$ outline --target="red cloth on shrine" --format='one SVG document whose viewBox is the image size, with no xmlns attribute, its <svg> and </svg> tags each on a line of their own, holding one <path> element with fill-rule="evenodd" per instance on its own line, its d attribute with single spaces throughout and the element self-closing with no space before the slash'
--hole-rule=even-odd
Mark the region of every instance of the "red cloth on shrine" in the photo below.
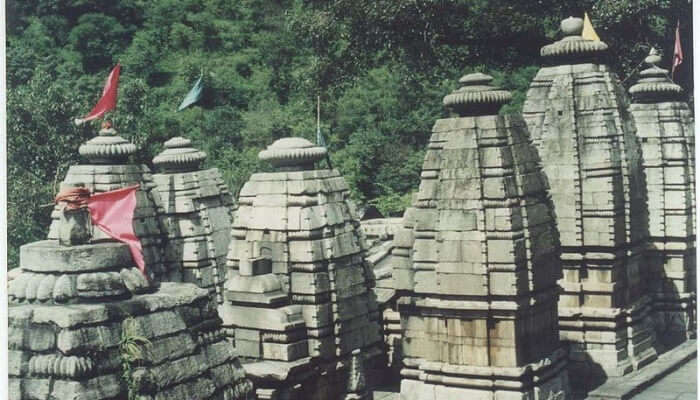
<svg viewBox="0 0 700 400">
<path fill-rule="evenodd" d="M 91 215 L 91 221 L 108 235 L 115 239 L 128 244 L 134 261 L 145 276 L 145 264 L 142 252 L 142 247 L 140 242 L 133 229 L 133 222 L 134 211 L 136 207 L 136 191 L 140 185 L 136 185 L 112 191 L 92 194 L 87 202 Z"/>
</svg>

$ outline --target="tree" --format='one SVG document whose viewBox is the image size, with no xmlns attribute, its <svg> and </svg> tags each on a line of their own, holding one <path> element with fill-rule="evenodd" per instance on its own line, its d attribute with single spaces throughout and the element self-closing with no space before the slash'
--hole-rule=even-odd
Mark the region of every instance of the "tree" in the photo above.
<svg viewBox="0 0 700 400">
<path fill-rule="evenodd" d="M 257 160 L 258 152 L 282 136 L 300 136 L 315 140 L 315 96 L 322 96 L 322 126 L 334 166 L 348 179 L 355 200 L 376 205 L 386 214 L 400 215 L 418 184 L 424 151 L 433 121 L 447 115 L 441 99 L 456 87 L 460 75 L 477 70 L 493 74 L 496 84 L 512 91 L 514 99 L 501 112 L 519 112 L 527 87 L 540 65 L 539 48 L 560 38 L 559 23 L 563 18 L 588 12 L 601 38 L 612 47 L 611 67 L 623 78 L 631 76 L 652 45 L 671 58 L 676 20 L 680 19 L 686 54 L 679 81 L 692 93 L 692 21 L 686 0 L 554 0 L 526 1 L 504 0 L 277 0 L 118 0 L 8 0 L 7 54 L 8 66 L 8 178 L 10 267 L 17 265 L 17 249 L 20 244 L 45 238 L 51 207 L 40 207 L 52 201 L 55 182 L 62 180 L 67 166 L 78 162 L 77 146 L 97 133 L 96 125 L 72 126 L 72 119 L 88 112 L 99 96 L 105 77 L 118 60 L 122 66 L 118 107 L 110 116 L 120 134 L 141 147 L 133 161 L 149 164 L 167 138 L 184 134 L 209 155 L 206 166 L 218 166 L 234 194 L 253 172 L 270 168 Z M 182 112 L 176 112 L 177 106 L 202 71 L 205 87 L 201 102 Z"/>
</svg>

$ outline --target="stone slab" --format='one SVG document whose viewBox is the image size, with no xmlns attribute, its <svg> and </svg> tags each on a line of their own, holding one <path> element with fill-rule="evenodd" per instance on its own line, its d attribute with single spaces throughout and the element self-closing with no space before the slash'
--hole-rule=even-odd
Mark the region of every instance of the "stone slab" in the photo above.
<svg viewBox="0 0 700 400">
<path fill-rule="evenodd" d="M 688 341 L 669 351 L 659 356 L 656 361 L 638 370 L 623 377 L 610 378 L 602 385 L 589 392 L 585 398 L 589 400 L 625 400 L 647 388 L 664 377 L 682 366 L 691 359 L 697 356 L 697 340 L 688 340 Z"/>
<path fill-rule="evenodd" d="M 21 268 L 29 271 L 42 272 L 57 272 L 72 273 L 113 269 L 115 267 L 124 267 L 129 266 L 133 263 L 131 254 L 127 245 L 115 242 L 72 246 L 62 246 L 55 240 L 43 240 L 20 246 L 20 252 Z"/>
</svg>

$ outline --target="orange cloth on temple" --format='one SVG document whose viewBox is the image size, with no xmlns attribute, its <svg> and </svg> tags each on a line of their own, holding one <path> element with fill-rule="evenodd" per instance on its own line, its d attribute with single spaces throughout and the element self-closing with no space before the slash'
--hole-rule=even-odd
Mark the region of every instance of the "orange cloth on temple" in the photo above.
<svg viewBox="0 0 700 400">
<path fill-rule="evenodd" d="M 90 192 L 89 189 L 82 187 L 70 187 L 62 190 L 56 195 L 55 200 L 56 203 L 70 210 L 76 210 L 74 209 L 84 208 L 88 206 L 88 200 L 90 196 Z"/>
</svg>

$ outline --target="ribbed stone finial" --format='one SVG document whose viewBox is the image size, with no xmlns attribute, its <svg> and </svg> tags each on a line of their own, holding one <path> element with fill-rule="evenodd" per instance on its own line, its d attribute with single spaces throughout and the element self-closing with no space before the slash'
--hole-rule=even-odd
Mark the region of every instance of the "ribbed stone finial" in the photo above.
<svg viewBox="0 0 700 400">
<path fill-rule="evenodd" d="M 666 69 L 658 67 L 658 63 L 662 60 L 656 48 L 652 48 L 649 54 L 644 60 L 650 67 L 640 72 L 640 78 L 637 83 L 630 87 L 629 92 L 635 101 L 640 102 L 656 102 L 676 100 L 680 100 L 683 91 L 681 87 L 673 82 L 669 77 Z"/>
<path fill-rule="evenodd" d="M 89 140 L 79 147 L 79 154 L 87 159 L 94 164 L 117 164 L 124 163 L 130 155 L 136 152 L 137 147 L 125 139 L 117 135 L 116 131 L 110 126 L 102 128 L 96 137 Z"/>
<path fill-rule="evenodd" d="M 561 29 L 565 36 L 580 36 L 583 30 L 583 19 L 571 16 L 563 20 L 560 25 Z"/>
<path fill-rule="evenodd" d="M 260 160 L 269 161 L 273 166 L 285 169 L 299 170 L 314 169 L 314 162 L 321 160 L 326 156 L 327 152 L 326 148 L 315 145 L 307 139 L 296 137 L 289 137 L 277 140 L 266 149 L 260 152 L 258 156 Z"/>
<path fill-rule="evenodd" d="M 645 63 L 651 66 L 658 66 L 662 59 L 657 49 L 652 47 L 650 50 L 649 54 L 644 60 Z"/>
<path fill-rule="evenodd" d="M 164 143 L 165 149 L 154 158 L 153 162 L 157 169 L 167 172 L 182 172 L 193 171 L 199 169 L 202 163 L 206 158 L 206 153 L 191 146 L 191 140 L 179 136 L 170 139 Z"/>
<path fill-rule="evenodd" d="M 607 44 L 601 41 L 596 41 L 585 39 L 581 36 L 583 28 L 583 19 L 575 17 L 570 17 L 561 21 L 561 29 L 564 34 L 564 38 L 554 43 L 542 47 L 541 52 L 541 56 L 555 59 L 563 63 L 568 62 L 589 62 L 596 57 L 602 55 L 608 48 Z"/>
<path fill-rule="evenodd" d="M 491 85 L 492 77 L 482 73 L 474 73 L 463 76 L 459 81 L 461 87 L 443 98 L 443 104 L 451 110 L 461 116 L 491 115 L 497 114 L 500 107 L 510 101 L 512 97 L 510 92 Z"/>
</svg>

